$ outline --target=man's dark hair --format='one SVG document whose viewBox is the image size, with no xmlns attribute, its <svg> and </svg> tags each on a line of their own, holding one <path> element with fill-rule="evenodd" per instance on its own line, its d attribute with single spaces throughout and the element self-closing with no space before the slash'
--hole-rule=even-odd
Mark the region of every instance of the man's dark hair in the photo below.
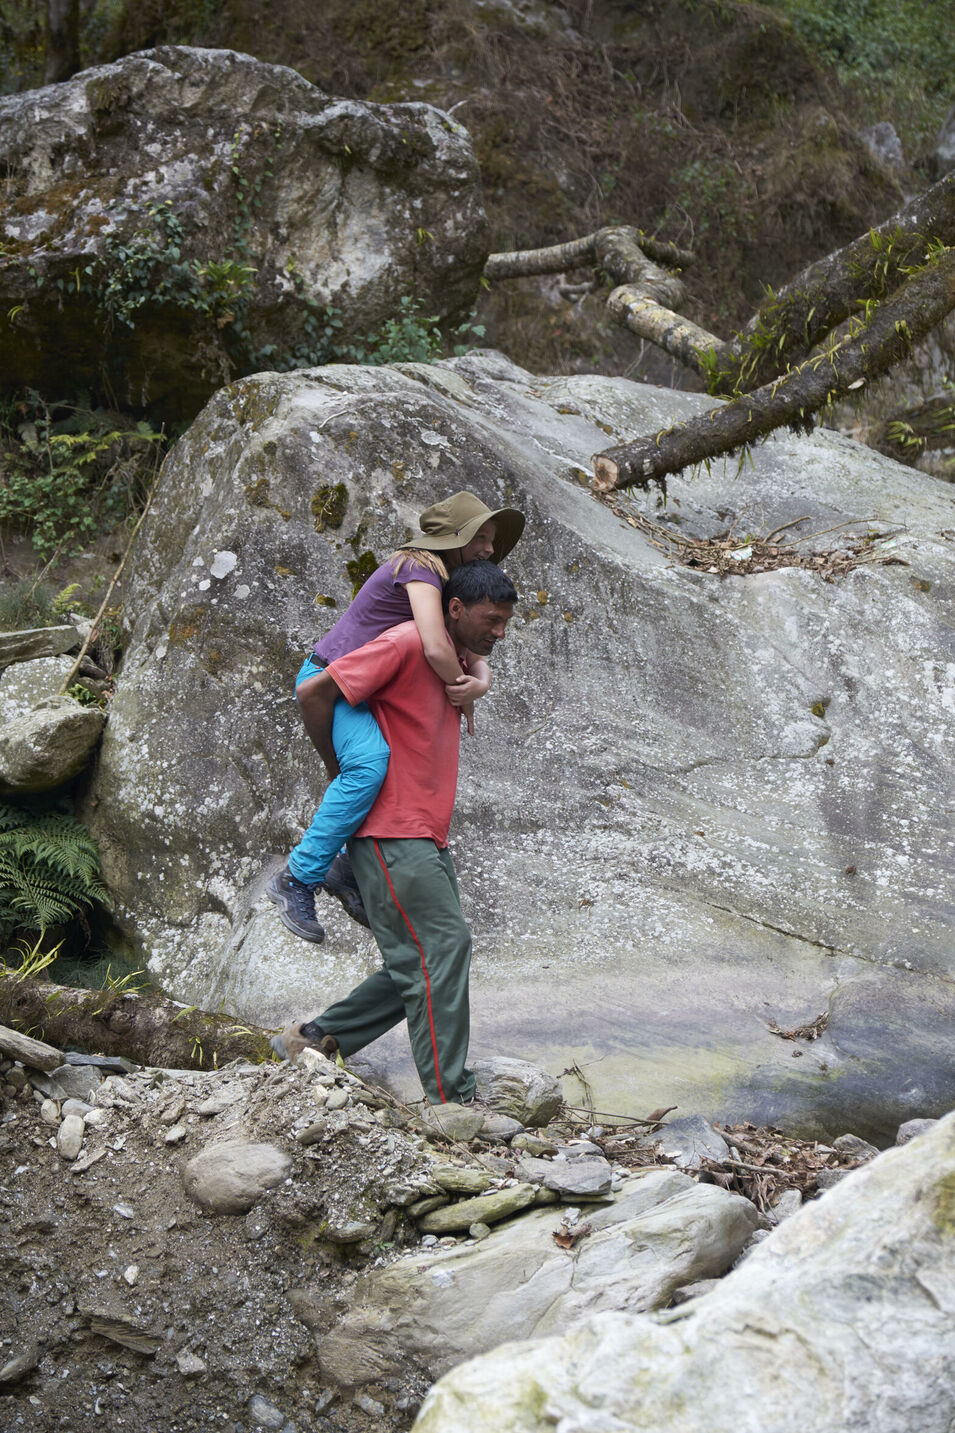
<svg viewBox="0 0 955 1433">
<path fill-rule="evenodd" d="M 452 571 L 444 587 L 442 596 L 443 610 L 447 614 L 451 598 L 457 597 L 465 607 L 470 607 L 479 602 L 489 602 L 494 604 L 517 603 L 517 594 L 512 582 L 498 566 L 489 560 L 474 560 L 463 564 Z"/>
</svg>

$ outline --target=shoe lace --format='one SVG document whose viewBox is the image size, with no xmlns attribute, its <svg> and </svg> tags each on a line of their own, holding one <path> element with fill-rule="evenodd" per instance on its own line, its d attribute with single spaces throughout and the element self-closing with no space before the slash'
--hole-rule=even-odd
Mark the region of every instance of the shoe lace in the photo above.
<svg viewBox="0 0 955 1433">
<path fill-rule="evenodd" d="M 312 921 L 316 919 L 314 891 L 309 887 L 296 881 L 289 883 L 289 893 L 298 914 Z"/>
</svg>

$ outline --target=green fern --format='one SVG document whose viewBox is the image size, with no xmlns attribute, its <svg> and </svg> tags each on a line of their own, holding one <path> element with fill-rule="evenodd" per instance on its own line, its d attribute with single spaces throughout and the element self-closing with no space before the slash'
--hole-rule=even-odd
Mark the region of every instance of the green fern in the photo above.
<svg viewBox="0 0 955 1433">
<path fill-rule="evenodd" d="M 15 806 L 0 802 L 0 940 L 6 940 L 13 932 L 23 930 L 44 932 L 50 927 L 78 919 L 85 924 L 85 913 L 96 904 L 109 905 L 109 897 L 101 877 L 99 854 L 93 838 L 66 804 L 44 809 Z"/>
</svg>

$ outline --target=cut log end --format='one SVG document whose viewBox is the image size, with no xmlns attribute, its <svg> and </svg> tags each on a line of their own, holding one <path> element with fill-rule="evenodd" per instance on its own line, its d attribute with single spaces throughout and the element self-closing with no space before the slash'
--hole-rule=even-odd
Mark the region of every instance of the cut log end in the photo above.
<svg viewBox="0 0 955 1433">
<path fill-rule="evenodd" d="M 592 459 L 595 474 L 591 481 L 591 487 L 594 492 L 603 494 L 612 491 L 617 487 L 619 475 L 619 467 L 609 456 L 597 454 Z"/>
</svg>

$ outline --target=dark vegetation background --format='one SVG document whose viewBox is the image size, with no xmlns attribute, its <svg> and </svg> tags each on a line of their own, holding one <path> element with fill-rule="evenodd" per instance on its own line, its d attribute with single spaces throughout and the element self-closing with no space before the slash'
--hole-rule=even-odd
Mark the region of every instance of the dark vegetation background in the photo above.
<svg viewBox="0 0 955 1433">
<path fill-rule="evenodd" d="M 632 223 L 693 249 L 699 257 L 691 274 L 692 318 L 725 335 L 749 314 L 763 291 L 890 214 L 922 182 L 917 171 L 955 95 L 955 37 L 950 0 L 900 5 L 894 0 L 781 0 L 773 6 L 718 0 L 422 0 L 274 0 L 84 0 L 81 46 L 84 67 L 167 42 L 231 47 L 292 68 L 329 93 L 374 101 L 423 100 L 452 111 L 472 134 L 482 170 L 495 250 L 561 241 L 608 223 Z M 568 304 L 551 281 L 530 280 L 505 283 L 483 297 L 478 318 L 487 325 L 487 341 L 536 371 L 597 369 L 680 383 L 667 360 L 642 352 L 605 320 L 598 297 Z M 20 90 L 43 82 L 43 7 L 31 0 L 4 0 L 0 87 Z M 872 157 L 858 131 L 885 119 L 896 127 L 911 171 L 893 171 Z"/>
</svg>

